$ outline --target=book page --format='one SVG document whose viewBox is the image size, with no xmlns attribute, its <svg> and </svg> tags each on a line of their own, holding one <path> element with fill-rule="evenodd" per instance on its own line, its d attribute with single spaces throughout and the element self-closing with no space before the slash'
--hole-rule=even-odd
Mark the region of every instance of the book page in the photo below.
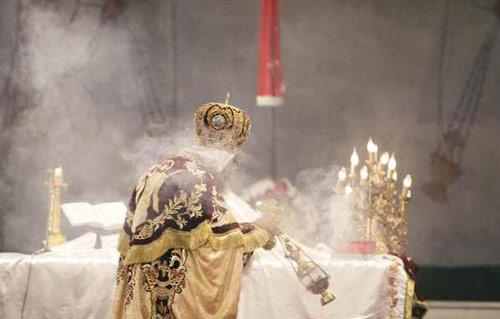
<svg viewBox="0 0 500 319">
<path fill-rule="evenodd" d="M 102 203 L 94 205 L 84 202 L 77 202 L 73 203 L 67 203 L 62 205 L 62 210 L 72 227 L 86 226 L 100 228 L 107 230 L 117 230 L 121 228 L 126 217 L 127 209 L 126 205 L 122 202 L 118 202 Z"/>
<path fill-rule="evenodd" d="M 122 202 L 111 202 L 107 203 L 101 203 L 94 206 L 95 217 L 95 221 L 99 227 L 101 227 L 107 230 L 117 230 L 122 227 L 126 217 L 127 209 L 126 205 Z"/>
<path fill-rule="evenodd" d="M 72 203 L 67 203 L 62 205 L 62 211 L 64 215 L 68 220 L 71 226 L 75 227 L 88 225 L 95 220 L 95 216 L 93 207 L 91 204 L 84 202 L 76 202 Z"/>
</svg>

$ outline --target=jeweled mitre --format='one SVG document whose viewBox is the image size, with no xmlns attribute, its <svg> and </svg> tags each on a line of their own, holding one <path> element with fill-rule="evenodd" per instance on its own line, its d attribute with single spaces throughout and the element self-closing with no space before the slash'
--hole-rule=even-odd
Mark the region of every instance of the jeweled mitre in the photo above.
<svg viewBox="0 0 500 319">
<path fill-rule="evenodd" d="M 249 116 L 245 112 L 234 106 L 221 103 L 208 103 L 200 106 L 195 113 L 195 119 L 196 131 L 200 144 L 206 146 L 219 148 L 227 150 L 234 150 L 243 144 L 247 140 L 251 125 Z"/>
</svg>

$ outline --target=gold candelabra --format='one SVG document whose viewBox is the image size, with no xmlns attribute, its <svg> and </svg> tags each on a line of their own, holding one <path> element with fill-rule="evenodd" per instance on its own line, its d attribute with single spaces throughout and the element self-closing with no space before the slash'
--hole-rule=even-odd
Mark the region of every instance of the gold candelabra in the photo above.
<svg viewBox="0 0 500 319">
<path fill-rule="evenodd" d="M 408 226 L 408 220 L 407 216 L 408 204 L 412 196 L 411 190 L 412 176 L 407 174 L 403 180 L 400 191 L 398 183 L 397 162 L 394 154 L 390 155 L 387 151 L 378 158 L 378 145 L 370 138 L 367 146 L 368 158 L 358 172 L 360 160 L 355 148 L 350 159 L 350 169 L 349 174 L 344 166 L 338 172 L 338 181 L 335 189 L 338 194 L 343 194 L 348 198 L 354 213 L 353 220 L 360 239 L 375 242 L 377 253 L 385 253 L 406 254 L 407 248 Z"/>
<path fill-rule="evenodd" d="M 49 213 L 48 218 L 47 241 L 47 246 L 49 249 L 55 246 L 62 245 L 65 241 L 65 237 L 61 230 L 61 206 L 62 188 L 67 186 L 64 182 L 63 175 L 63 171 L 61 167 L 49 170 L 49 178 L 48 182 L 49 192 Z"/>
</svg>

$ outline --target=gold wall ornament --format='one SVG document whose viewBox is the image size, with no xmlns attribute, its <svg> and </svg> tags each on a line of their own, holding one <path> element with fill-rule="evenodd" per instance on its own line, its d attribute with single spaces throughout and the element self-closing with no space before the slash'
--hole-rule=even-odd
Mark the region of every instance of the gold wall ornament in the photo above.
<svg viewBox="0 0 500 319">
<path fill-rule="evenodd" d="M 408 223 L 408 204 L 412 196 L 411 190 L 412 182 L 411 175 L 406 175 L 400 188 L 398 181 L 397 163 L 395 155 L 384 152 L 378 159 L 378 145 L 370 138 L 367 145 L 368 158 L 357 174 L 356 169 L 359 163 L 359 156 L 355 148 L 350 160 L 351 173 L 347 176 L 345 167 L 340 168 L 335 191 L 346 196 L 354 213 L 352 217 L 357 235 L 357 239 L 368 242 L 375 242 L 376 253 L 392 253 L 404 255 L 407 253 Z"/>
<path fill-rule="evenodd" d="M 51 248 L 63 244 L 65 241 L 65 237 L 61 230 L 61 215 L 62 193 L 62 188 L 68 186 L 64 183 L 63 174 L 63 170 L 61 167 L 57 167 L 57 168 L 49 170 L 49 179 L 48 183 L 49 191 L 49 213 L 48 217 L 47 240 L 47 248 Z"/>
</svg>

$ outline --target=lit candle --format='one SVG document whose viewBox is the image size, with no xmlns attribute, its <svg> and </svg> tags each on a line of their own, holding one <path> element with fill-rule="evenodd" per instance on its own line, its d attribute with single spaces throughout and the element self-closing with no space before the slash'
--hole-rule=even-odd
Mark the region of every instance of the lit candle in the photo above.
<svg viewBox="0 0 500 319">
<path fill-rule="evenodd" d="M 368 170 L 367 166 L 363 166 L 360 172 L 361 181 L 362 183 L 366 183 L 366 182 L 368 178 Z"/>
<path fill-rule="evenodd" d="M 409 188 L 411 187 L 412 183 L 412 178 L 410 174 L 406 175 L 403 182 L 404 186 L 404 187 Z"/>
<path fill-rule="evenodd" d="M 371 137 L 370 138 L 367 145 L 367 150 L 369 154 L 369 162 L 372 163 L 376 161 L 375 154 L 377 146 L 376 145 L 373 141 Z"/>
<path fill-rule="evenodd" d="M 347 175 L 345 167 L 343 167 L 339 170 L 338 174 L 338 178 L 335 190 L 338 193 L 342 193 L 344 190 L 344 184 L 346 180 L 347 176 Z"/>
<path fill-rule="evenodd" d="M 355 169 L 359 163 L 359 157 L 357 153 L 356 149 L 355 147 L 351 156 L 350 163 L 351 161 L 351 176 L 354 176 L 355 174 Z"/>
<path fill-rule="evenodd" d="M 61 167 L 58 167 L 54 169 L 54 181 L 55 185 L 61 185 L 61 184 L 63 180 L 63 171 Z"/>
<path fill-rule="evenodd" d="M 344 182 L 346 180 L 347 176 L 346 170 L 345 167 L 343 167 L 339 170 L 338 175 L 338 181 L 340 182 Z"/>
<path fill-rule="evenodd" d="M 402 192 L 403 196 L 407 196 L 407 198 L 409 193 L 411 197 L 411 191 L 410 189 L 412 185 L 412 178 L 410 174 L 407 174 L 404 179 L 403 182 L 403 190 Z"/>
<path fill-rule="evenodd" d="M 377 162 L 378 158 L 378 145 L 376 144 L 375 143 L 373 147 L 374 155 L 374 159 L 375 163 Z"/>
<path fill-rule="evenodd" d="M 412 191 L 410 190 L 408 190 L 406 196 L 407 199 L 411 199 L 412 197 Z"/>
<path fill-rule="evenodd" d="M 384 152 L 381 157 L 380 160 L 380 167 L 387 165 L 389 161 L 389 154 L 388 152 Z"/>
<path fill-rule="evenodd" d="M 62 167 L 58 167 L 54 169 L 54 176 L 57 178 L 61 178 L 63 174 Z"/>
<path fill-rule="evenodd" d="M 392 154 L 389 160 L 388 166 L 387 177 L 389 177 L 390 178 L 392 173 L 396 168 L 397 164 L 394 153 Z"/>
<path fill-rule="evenodd" d="M 392 176 L 393 181 L 396 182 L 397 182 L 398 178 L 398 176 L 397 171 L 393 171 Z"/>
</svg>

